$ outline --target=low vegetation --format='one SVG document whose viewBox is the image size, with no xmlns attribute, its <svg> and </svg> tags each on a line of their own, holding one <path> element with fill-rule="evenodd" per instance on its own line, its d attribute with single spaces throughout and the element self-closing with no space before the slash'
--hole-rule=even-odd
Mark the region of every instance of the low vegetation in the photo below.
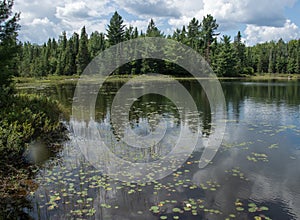
<svg viewBox="0 0 300 220">
<path fill-rule="evenodd" d="M 27 160 L 25 160 L 24 155 L 29 143 L 35 140 L 39 139 L 48 145 L 51 151 L 58 151 L 60 144 L 66 137 L 65 129 L 60 120 L 63 110 L 61 106 L 55 101 L 50 100 L 49 98 L 32 95 L 16 95 L 11 97 L 7 98 L 6 103 L 1 105 L 0 113 L 1 117 L 0 122 L 0 152 L 1 156 L 0 165 L 0 184 L 2 187 L 0 193 L 1 197 L 15 195 L 23 189 L 22 185 L 27 187 L 24 181 L 30 179 L 31 169 Z"/>
</svg>

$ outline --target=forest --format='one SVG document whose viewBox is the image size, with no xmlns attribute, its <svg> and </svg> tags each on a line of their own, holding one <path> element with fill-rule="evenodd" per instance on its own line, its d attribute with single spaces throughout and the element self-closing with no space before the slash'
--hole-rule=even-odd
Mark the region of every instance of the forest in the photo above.
<svg viewBox="0 0 300 220">
<path fill-rule="evenodd" d="M 77 32 L 68 38 L 66 32 L 63 32 L 58 39 L 50 39 L 42 45 L 38 45 L 27 42 L 21 43 L 16 62 L 16 71 L 18 76 L 27 77 L 39 77 L 51 75 L 80 75 L 89 62 L 102 51 L 111 46 L 127 40 L 144 37 L 160 37 L 174 40 L 182 43 L 192 48 L 201 54 L 211 66 L 216 74 L 221 77 L 232 77 L 259 74 L 265 73 L 296 74 L 300 73 L 300 38 L 286 42 L 281 39 L 263 43 L 252 46 L 246 46 L 242 39 L 240 31 L 233 39 L 226 35 L 221 36 L 218 30 L 219 25 L 212 15 L 207 15 L 200 21 L 194 18 L 190 21 L 188 25 L 174 31 L 173 35 L 165 35 L 156 25 L 153 19 L 151 19 L 145 33 L 132 26 L 127 27 L 124 23 L 122 16 L 115 12 L 107 26 L 106 33 L 101 33 L 97 31 L 92 32 L 89 37 L 85 27 L 81 28 L 80 36 Z M 159 73 L 165 74 L 183 76 L 187 73 L 175 67 L 171 68 L 166 62 L 160 61 L 138 60 L 127 65 L 114 72 L 114 74 L 138 74 L 156 71 L 155 67 L 159 66 Z M 154 64 L 158 61 L 158 65 Z"/>
</svg>

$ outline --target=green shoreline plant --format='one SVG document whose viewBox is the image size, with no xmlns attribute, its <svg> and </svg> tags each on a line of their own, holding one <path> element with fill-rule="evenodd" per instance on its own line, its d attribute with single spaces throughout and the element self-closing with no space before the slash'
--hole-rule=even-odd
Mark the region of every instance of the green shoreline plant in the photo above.
<svg viewBox="0 0 300 220">
<path fill-rule="evenodd" d="M 30 142 L 39 139 L 46 144 L 51 152 L 57 152 L 62 141 L 66 140 L 67 135 L 65 126 L 61 122 L 61 117 L 63 117 L 63 107 L 56 101 L 51 100 L 50 98 L 33 95 L 18 94 L 14 96 L 8 97 L 6 101 L 0 110 L 0 152 L 1 156 L 0 163 L 0 183 L 1 187 L 0 194 L 1 198 L 19 196 L 23 196 L 30 192 L 30 181 L 33 174 L 33 166 L 30 166 L 29 162 L 25 160 L 24 153 L 28 147 Z"/>
</svg>

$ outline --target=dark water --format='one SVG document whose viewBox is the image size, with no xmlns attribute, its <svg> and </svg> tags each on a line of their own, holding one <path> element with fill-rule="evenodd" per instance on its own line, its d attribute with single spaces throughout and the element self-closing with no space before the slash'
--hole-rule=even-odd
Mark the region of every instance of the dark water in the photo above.
<svg viewBox="0 0 300 220">
<path fill-rule="evenodd" d="M 31 205 L 23 211 L 34 219 L 189 219 L 300 219 L 300 81 L 273 81 L 222 81 L 227 107 L 227 119 L 226 130 L 222 144 L 214 159 L 203 169 L 199 169 L 198 165 L 203 149 L 197 145 L 194 152 L 178 170 L 162 179 L 148 183 L 128 183 L 115 180 L 103 175 L 101 170 L 95 169 L 83 155 L 73 141 L 74 137 L 70 134 L 71 140 L 57 157 L 48 160 L 35 178 L 40 187 L 26 199 Z M 151 119 L 153 114 L 162 116 L 167 120 L 171 133 L 176 134 L 182 123 L 175 105 L 168 99 L 158 95 L 147 95 L 137 100 L 131 108 L 130 116 L 131 126 L 137 132 L 142 132 L 146 134 L 159 123 Z M 121 134 L 110 126 L 110 106 L 115 95 L 122 85 L 122 82 L 106 83 L 97 99 L 95 125 L 110 131 L 115 137 L 104 135 L 106 142 L 118 145 Z M 182 83 L 195 100 L 199 113 L 201 133 L 204 139 L 210 136 L 212 126 L 211 122 L 212 118 L 210 108 L 205 93 L 195 81 L 183 81 Z M 73 94 L 76 84 L 65 84 L 61 85 L 22 89 L 29 93 L 38 93 L 55 98 L 71 111 Z M 172 146 L 167 145 L 145 150 L 142 155 L 130 154 L 130 149 L 123 146 L 122 152 L 117 147 L 110 149 L 124 159 L 137 162 L 154 160 L 169 151 Z M 187 125 L 192 131 L 196 125 L 191 122 Z M 140 86 L 132 89 L 142 89 Z"/>
</svg>

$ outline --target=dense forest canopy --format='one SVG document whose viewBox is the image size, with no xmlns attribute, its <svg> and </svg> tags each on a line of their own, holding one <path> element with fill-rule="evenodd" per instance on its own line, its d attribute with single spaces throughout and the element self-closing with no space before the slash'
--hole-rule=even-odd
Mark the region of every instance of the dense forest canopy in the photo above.
<svg viewBox="0 0 300 220">
<path fill-rule="evenodd" d="M 228 36 L 224 35 L 218 40 L 217 36 L 221 34 L 217 32 L 218 26 L 217 21 L 210 15 L 206 16 L 200 21 L 194 18 L 185 26 L 180 29 L 176 29 L 172 35 L 166 36 L 155 24 L 154 20 L 151 19 L 145 33 L 132 26 L 126 27 L 121 16 L 116 11 L 107 26 L 106 33 L 93 32 L 90 36 L 87 35 L 85 27 L 83 27 L 80 34 L 74 33 L 71 37 L 67 38 L 66 33 L 62 33 L 58 40 L 54 39 L 50 39 L 42 45 L 36 45 L 26 42 L 21 44 L 21 50 L 18 56 L 18 75 L 26 77 L 35 77 L 51 75 L 66 75 L 81 74 L 88 63 L 99 53 L 109 47 L 123 41 L 141 37 L 161 37 L 175 40 L 189 46 L 200 53 L 211 65 L 213 69 L 218 76 L 226 76 L 233 77 L 243 75 L 251 75 L 255 73 L 278 73 L 295 74 L 300 73 L 300 38 L 286 42 L 282 40 L 268 42 L 249 47 L 245 46 L 240 31 L 233 40 Z M 179 75 L 186 74 L 177 67 L 170 68 L 170 65 L 162 61 L 156 61 L 142 60 L 134 62 L 116 71 L 115 74 L 139 74 L 153 71 L 153 66 L 159 66 L 160 73 L 174 75 Z"/>
</svg>

